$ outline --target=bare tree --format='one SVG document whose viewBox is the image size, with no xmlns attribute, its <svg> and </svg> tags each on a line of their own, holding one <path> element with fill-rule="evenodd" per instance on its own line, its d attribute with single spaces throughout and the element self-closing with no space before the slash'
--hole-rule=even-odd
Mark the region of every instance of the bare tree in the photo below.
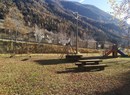
<svg viewBox="0 0 130 95">
<path fill-rule="evenodd" d="M 124 24 L 125 26 L 125 22 L 130 23 L 130 0 L 121 0 L 120 2 L 115 0 L 109 0 L 109 2 L 111 5 L 111 7 L 113 11 L 111 13 L 112 15 L 119 19 L 123 26 Z"/>
<path fill-rule="evenodd" d="M 43 29 L 39 29 L 39 28 L 36 24 L 35 27 L 34 34 L 36 42 L 40 43 L 45 36 L 44 35 L 44 30 Z"/>
<path fill-rule="evenodd" d="M 124 28 L 125 28 L 126 31 L 127 29 L 126 34 L 125 40 L 129 41 L 128 42 L 127 44 L 129 48 L 130 38 L 130 26 L 127 24 L 130 24 L 130 0 L 121 0 L 120 2 L 115 0 L 109 0 L 109 1 L 111 5 L 112 10 L 113 8 L 113 12 L 111 12 L 115 17 L 119 19 L 121 23 L 118 25 L 120 25 Z"/>
</svg>

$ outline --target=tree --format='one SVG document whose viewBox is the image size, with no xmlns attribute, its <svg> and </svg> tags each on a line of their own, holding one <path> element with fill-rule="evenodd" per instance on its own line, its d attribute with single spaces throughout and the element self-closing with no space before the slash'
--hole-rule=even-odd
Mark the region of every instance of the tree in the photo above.
<svg viewBox="0 0 130 95">
<path fill-rule="evenodd" d="M 40 28 L 36 25 L 35 24 L 35 29 L 34 34 L 36 42 L 40 43 L 45 36 L 44 35 L 44 30 L 42 29 L 38 29 Z"/>
<path fill-rule="evenodd" d="M 120 25 L 127 30 L 127 31 L 126 35 L 125 40 L 127 40 L 128 43 L 127 44 L 129 47 L 130 37 L 130 26 L 128 25 L 129 23 L 130 25 L 130 0 L 122 0 L 119 2 L 118 2 L 115 0 L 109 0 L 109 1 L 111 5 L 111 7 L 113 10 L 112 14 L 117 18 L 120 20 L 121 24 Z M 126 22 L 128 23 L 127 25 Z"/>
<path fill-rule="evenodd" d="M 130 23 L 129 20 L 130 22 L 130 0 L 122 0 L 119 2 L 115 0 L 109 0 L 110 5 L 111 3 L 111 7 L 113 11 L 112 13 L 111 11 L 112 15 L 113 15 L 120 20 L 121 23 L 124 27 L 126 22 Z"/>
<path fill-rule="evenodd" d="M 22 13 L 21 15 L 21 13 L 15 6 L 11 6 L 9 7 L 9 11 L 5 16 L 5 17 L 4 21 L 5 19 L 4 24 L 5 29 L 11 30 L 11 32 L 16 32 L 16 31 L 21 33 L 24 34 L 25 34 L 31 31 L 29 27 L 27 26 L 25 26 L 25 21 L 23 19 L 24 17 Z"/>
</svg>

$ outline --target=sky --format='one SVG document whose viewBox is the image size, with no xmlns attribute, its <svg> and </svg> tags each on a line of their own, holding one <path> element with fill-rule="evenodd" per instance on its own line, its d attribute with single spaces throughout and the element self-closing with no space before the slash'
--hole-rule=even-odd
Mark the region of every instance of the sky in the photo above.
<svg viewBox="0 0 130 95">
<path fill-rule="evenodd" d="M 79 2 L 85 4 L 89 4 L 93 5 L 106 12 L 109 13 L 112 11 L 110 7 L 110 3 L 109 5 L 108 0 L 71 0 L 69 1 L 74 1 Z M 120 0 L 118 0 L 118 1 L 119 1 Z"/>
<path fill-rule="evenodd" d="M 112 10 L 110 6 L 111 6 L 110 3 L 107 2 L 110 0 L 68 0 L 70 1 L 74 1 L 84 4 L 88 4 L 93 5 L 106 12 L 110 14 L 111 14 Z M 130 24 L 130 17 L 128 20 L 127 18 L 127 23 Z M 114 0 L 117 1 L 119 3 L 123 0 Z"/>
</svg>

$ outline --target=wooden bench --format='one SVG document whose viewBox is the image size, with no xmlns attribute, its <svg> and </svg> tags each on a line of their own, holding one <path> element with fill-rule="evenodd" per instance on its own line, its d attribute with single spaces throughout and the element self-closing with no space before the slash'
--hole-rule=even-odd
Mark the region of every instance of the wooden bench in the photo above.
<svg viewBox="0 0 130 95">
<path fill-rule="evenodd" d="M 104 70 L 105 66 L 106 67 L 108 66 L 105 64 L 100 64 L 96 65 L 84 65 L 83 67 L 87 69 L 88 70 Z"/>
</svg>

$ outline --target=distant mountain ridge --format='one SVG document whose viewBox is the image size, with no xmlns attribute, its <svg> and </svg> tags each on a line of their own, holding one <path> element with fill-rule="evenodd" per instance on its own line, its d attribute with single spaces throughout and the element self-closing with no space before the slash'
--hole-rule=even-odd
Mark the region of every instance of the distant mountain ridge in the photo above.
<svg viewBox="0 0 130 95">
<path fill-rule="evenodd" d="M 87 17 L 88 17 L 95 20 L 100 21 L 101 20 L 106 21 L 110 21 L 111 16 L 108 14 L 104 12 L 96 7 L 91 5 L 86 5 L 88 4 L 84 5 L 76 2 L 65 1 L 61 1 L 62 6 L 66 9 L 68 9 L 72 11 L 77 12 L 81 15 Z"/>
<path fill-rule="evenodd" d="M 65 12 L 69 14 L 66 14 L 73 17 L 73 12 L 77 12 L 81 15 L 82 21 L 86 23 L 88 27 L 90 23 L 93 27 L 103 30 L 102 32 L 105 32 L 105 33 L 108 37 L 109 40 L 113 40 L 110 38 L 114 38 L 114 36 L 115 34 L 115 38 L 116 37 L 122 34 L 122 31 L 125 31 L 121 29 L 117 24 L 118 24 L 118 20 L 117 19 L 111 20 L 114 18 L 109 14 L 92 5 L 82 4 L 81 4 L 77 2 L 69 1 L 65 0 L 48 0 L 45 1 L 50 3 L 50 1 L 51 1 L 51 4 L 53 1 L 53 5 L 55 2 L 55 5 L 62 7 L 61 9 L 65 8 L 64 9 L 64 11 L 67 11 Z M 110 30 L 107 29 L 110 29 L 111 32 L 106 32 Z M 93 34 L 95 35 L 98 33 Z M 113 36 L 113 37 L 109 37 L 112 36 Z M 106 28 L 104 28 L 105 26 Z M 107 28 L 108 26 L 109 28 Z M 104 36 L 104 33 L 103 34 Z"/>
<path fill-rule="evenodd" d="M 70 10 L 74 12 L 78 12 L 81 16 L 84 16 L 90 18 L 94 20 L 101 21 L 103 21 L 111 23 L 116 23 L 118 22 L 114 22 L 118 19 L 112 20 L 113 17 L 109 14 L 96 7 L 92 5 L 87 4 L 83 4 L 76 2 L 65 0 L 47 0 L 49 1 L 46 0 L 46 2 L 53 3 L 55 2 L 61 6 L 65 9 Z"/>
</svg>

